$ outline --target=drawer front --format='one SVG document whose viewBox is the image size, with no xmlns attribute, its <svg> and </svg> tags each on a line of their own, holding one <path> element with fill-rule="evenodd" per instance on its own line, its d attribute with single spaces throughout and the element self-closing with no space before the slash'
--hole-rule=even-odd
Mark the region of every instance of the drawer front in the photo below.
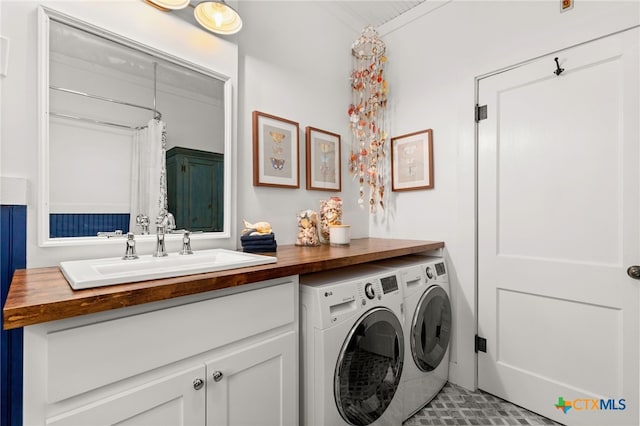
<svg viewBox="0 0 640 426">
<path fill-rule="evenodd" d="M 295 287 L 298 277 L 290 277 L 282 284 L 188 304 L 50 333 L 47 337 L 48 347 L 48 402 L 53 403 L 118 381 L 231 343 L 294 322 L 295 314 Z"/>
</svg>

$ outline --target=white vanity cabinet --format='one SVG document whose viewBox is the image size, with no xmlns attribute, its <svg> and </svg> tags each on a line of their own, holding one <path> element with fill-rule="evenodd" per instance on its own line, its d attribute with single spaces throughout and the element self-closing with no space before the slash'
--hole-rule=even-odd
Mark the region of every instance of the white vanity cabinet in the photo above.
<svg viewBox="0 0 640 426">
<path fill-rule="evenodd" d="M 24 425 L 232 425 L 249 424 L 296 425 L 298 416 L 298 276 L 293 276 L 155 303 L 25 327 L 24 394 Z"/>
</svg>

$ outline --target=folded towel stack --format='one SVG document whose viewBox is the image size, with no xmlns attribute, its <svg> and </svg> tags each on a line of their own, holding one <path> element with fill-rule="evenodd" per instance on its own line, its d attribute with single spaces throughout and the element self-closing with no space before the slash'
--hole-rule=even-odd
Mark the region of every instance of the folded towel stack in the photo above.
<svg viewBox="0 0 640 426">
<path fill-rule="evenodd" d="M 253 235 L 249 234 L 241 236 L 241 241 L 243 252 L 255 253 L 270 252 L 275 252 L 277 249 L 277 244 L 274 233 L 272 232 L 268 234 L 257 234 Z"/>
</svg>

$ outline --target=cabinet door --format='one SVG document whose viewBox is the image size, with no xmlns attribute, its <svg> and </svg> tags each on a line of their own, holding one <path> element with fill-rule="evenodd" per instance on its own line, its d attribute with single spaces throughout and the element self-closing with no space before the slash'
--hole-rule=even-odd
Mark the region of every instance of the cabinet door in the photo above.
<svg viewBox="0 0 640 426">
<path fill-rule="evenodd" d="M 216 179 L 215 164 L 211 159 L 191 158 L 187 160 L 186 190 L 187 196 L 185 201 L 187 229 L 195 230 L 212 231 L 217 230 L 217 218 L 215 214 L 219 201 L 216 197 L 216 193 L 215 188 L 217 184 Z"/>
<path fill-rule="evenodd" d="M 224 209 L 224 154 L 174 147 L 167 152 L 166 162 L 167 172 L 167 191 L 169 211 L 174 214 L 177 228 L 195 231 L 222 231 L 224 227 L 223 219 Z"/>
<path fill-rule="evenodd" d="M 232 425 L 236 426 L 245 425 L 297 425 L 297 382 L 298 378 L 296 333 L 292 331 L 274 338 L 240 349 L 207 363 L 207 426 Z"/>
<path fill-rule="evenodd" d="M 73 411 L 47 419 L 47 425 L 74 425 L 81 426 L 92 425 L 96 426 L 109 425 L 165 426 L 188 425 L 204 425 L 205 419 L 205 367 L 200 365 L 188 370 L 156 380 Z M 202 386 L 197 390 L 194 381 L 198 379 L 203 380 Z"/>
</svg>

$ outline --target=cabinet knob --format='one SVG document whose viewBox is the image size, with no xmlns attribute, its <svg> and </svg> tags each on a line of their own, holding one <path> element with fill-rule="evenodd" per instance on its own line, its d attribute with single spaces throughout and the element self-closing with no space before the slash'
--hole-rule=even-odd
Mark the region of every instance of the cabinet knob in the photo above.
<svg viewBox="0 0 640 426">
<path fill-rule="evenodd" d="M 220 371 L 216 371 L 212 374 L 214 382 L 219 382 L 223 377 L 223 373 Z"/>
<path fill-rule="evenodd" d="M 193 386 L 195 390 L 199 390 L 203 388 L 204 384 L 204 380 L 203 380 L 200 378 L 196 378 L 193 382 Z"/>
<path fill-rule="evenodd" d="M 628 267 L 627 272 L 628 276 L 634 279 L 640 279 L 640 266 L 636 265 L 635 265 Z"/>
</svg>

